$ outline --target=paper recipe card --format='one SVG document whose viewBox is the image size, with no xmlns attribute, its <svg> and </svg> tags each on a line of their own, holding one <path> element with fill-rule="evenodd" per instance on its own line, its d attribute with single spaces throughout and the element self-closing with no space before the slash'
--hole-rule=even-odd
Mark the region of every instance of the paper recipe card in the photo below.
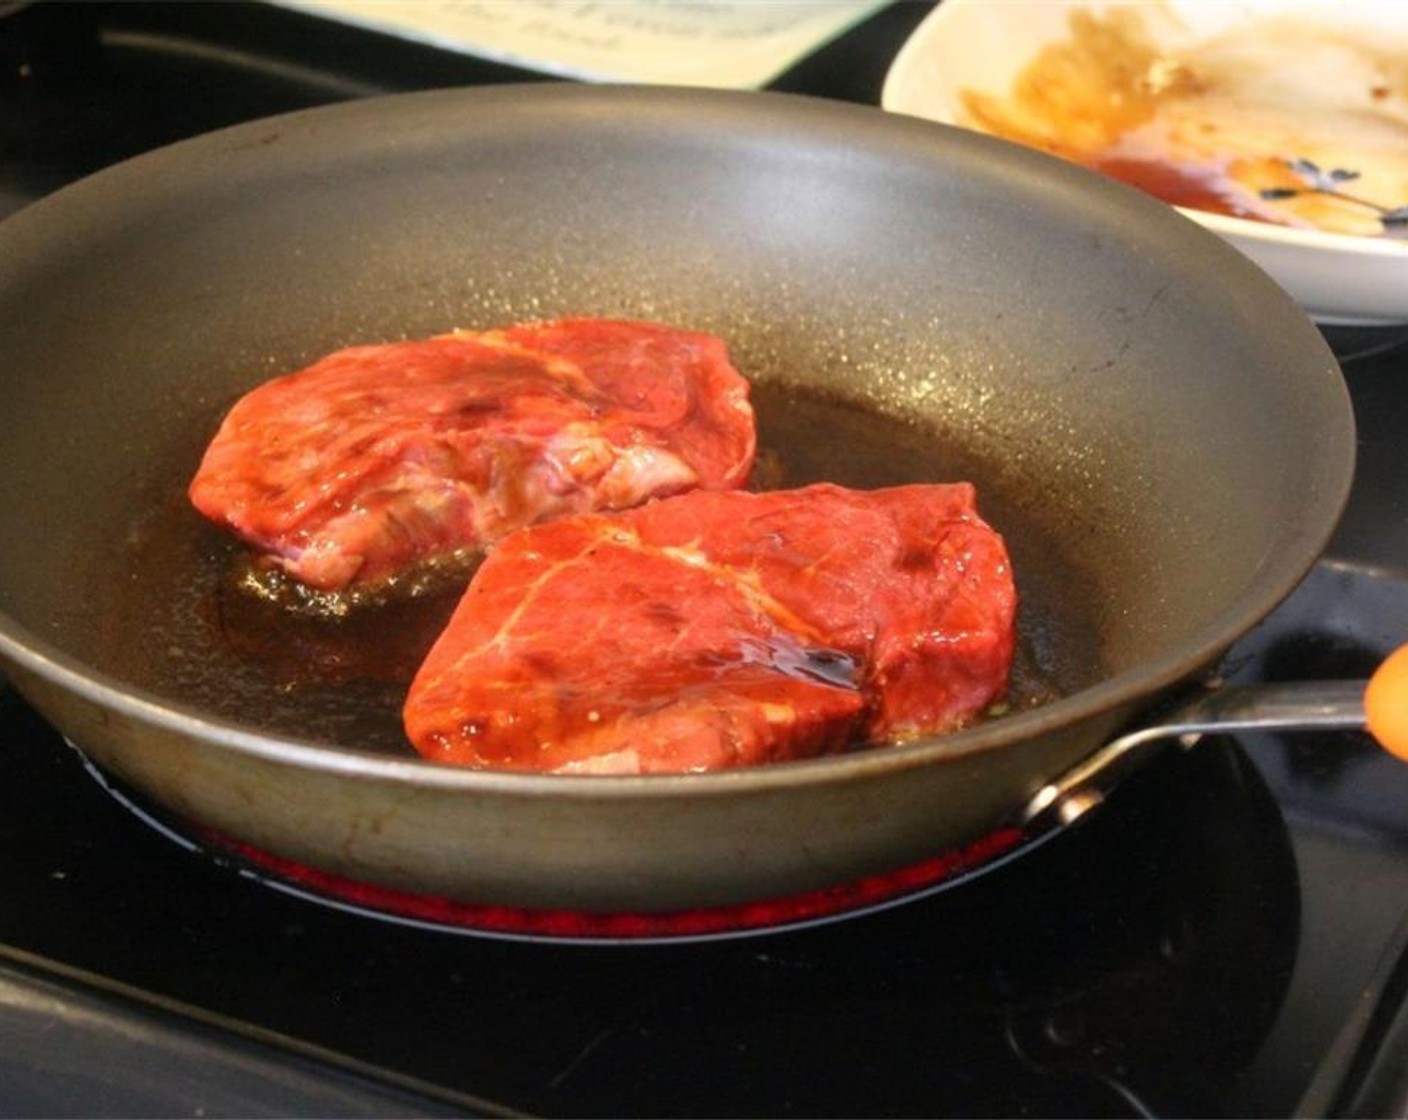
<svg viewBox="0 0 1408 1120">
<path fill-rule="evenodd" d="M 885 0 L 511 0 L 283 0 L 286 7 L 418 41 L 562 76 L 597 81 L 749 88 L 761 87 L 788 67 L 887 4 Z"/>
</svg>

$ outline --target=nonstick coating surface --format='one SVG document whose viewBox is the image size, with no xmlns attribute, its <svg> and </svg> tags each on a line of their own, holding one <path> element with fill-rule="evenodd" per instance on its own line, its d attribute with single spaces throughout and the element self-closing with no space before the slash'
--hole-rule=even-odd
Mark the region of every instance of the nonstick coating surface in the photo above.
<svg viewBox="0 0 1408 1120">
<path fill-rule="evenodd" d="M 142 157 L 58 193 L 0 226 L 0 645 L 13 679 L 71 739 L 170 807 L 276 853 L 357 877 L 487 902 L 662 910 L 810 888 L 913 861 L 981 834 L 1140 707 L 1202 669 L 1294 587 L 1328 540 L 1352 478 L 1353 424 L 1340 372 L 1311 324 L 1280 291 L 1235 253 L 1164 207 L 1076 168 L 982 137 L 856 107 L 775 95 L 537 85 L 405 95 L 255 122 Z M 928 743 L 732 774 L 628 779 L 479 774 L 308 742 L 232 717 L 139 679 L 102 635 L 101 562 L 122 553 L 121 532 L 185 484 L 172 465 L 194 460 L 222 410 L 246 387 L 338 346 L 568 313 L 664 319 L 726 336 L 738 366 L 765 387 L 848 401 L 915 426 L 985 474 L 976 481 L 1014 511 L 1018 575 L 1059 624 L 1052 654 L 1088 686 L 1053 704 Z"/>
</svg>

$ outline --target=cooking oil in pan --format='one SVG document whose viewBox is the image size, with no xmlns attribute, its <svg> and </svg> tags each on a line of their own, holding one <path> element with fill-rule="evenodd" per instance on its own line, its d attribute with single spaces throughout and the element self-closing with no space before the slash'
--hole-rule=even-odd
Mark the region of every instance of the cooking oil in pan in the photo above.
<svg viewBox="0 0 1408 1120">
<path fill-rule="evenodd" d="M 244 547 L 195 513 L 185 498 L 184 485 L 195 465 L 187 450 L 166 468 L 164 496 L 121 527 L 122 548 L 105 562 L 92 583 L 92 659 L 105 672 L 167 700 L 256 730 L 391 754 L 413 754 L 401 730 L 400 710 L 406 687 L 427 650 L 448 620 L 467 576 L 424 585 L 417 594 L 337 613 L 289 610 L 278 595 L 256 595 L 238 586 L 249 571 Z M 977 485 L 981 512 L 1008 540 L 1020 593 L 1017 658 L 1006 707 L 1028 707 L 1089 684 L 1098 676 L 1093 586 L 1062 511 L 1033 500 L 1027 486 L 1008 477 L 1001 453 L 947 445 L 925 427 L 807 392 L 758 383 L 752 392 L 759 424 L 759 458 L 753 485 L 764 490 L 827 481 L 863 489 L 917 482 L 972 481 Z"/>
</svg>

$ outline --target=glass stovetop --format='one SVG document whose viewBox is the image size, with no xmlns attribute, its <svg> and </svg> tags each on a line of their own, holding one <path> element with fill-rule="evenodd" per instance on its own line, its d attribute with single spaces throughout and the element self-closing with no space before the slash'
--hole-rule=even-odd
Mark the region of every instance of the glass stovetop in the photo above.
<svg viewBox="0 0 1408 1120">
<path fill-rule="evenodd" d="M 1166 751 L 1085 822 L 988 874 L 904 907 L 816 929 L 708 944 L 580 947 L 491 940 L 376 921 L 275 890 L 235 865 L 183 847 L 131 814 L 11 689 L 0 688 L 0 1115 L 440 1115 L 465 1113 L 879 1115 L 1380 1115 L 1404 1107 L 1401 928 L 1408 900 L 1408 772 L 1356 735 L 1255 736 Z M 182 136 L 267 113 L 395 90 L 532 76 L 255 4 L 0 5 L 0 215 L 107 163 Z M 1401 485 L 1401 449 L 1408 445 L 1408 331 L 1332 332 L 1361 423 L 1359 481 L 1329 556 L 1299 593 L 1227 659 L 1228 674 L 1243 679 L 1361 675 L 1408 631 L 1408 490 Z M 887 63 L 927 5 L 890 7 L 782 77 L 775 88 L 874 103 Z"/>
</svg>

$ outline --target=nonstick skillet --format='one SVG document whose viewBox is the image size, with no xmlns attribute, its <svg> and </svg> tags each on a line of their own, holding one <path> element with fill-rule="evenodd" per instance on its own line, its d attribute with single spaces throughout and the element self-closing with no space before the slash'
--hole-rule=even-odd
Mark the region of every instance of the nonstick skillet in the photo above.
<svg viewBox="0 0 1408 1120">
<path fill-rule="evenodd" d="M 1037 792 L 1197 677 L 1297 585 L 1327 543 L 1352 482 L 1354 425 L 1341 373 L 1313 325 L 1276 286 L 1232 250 L 1167 208 L 1090 173 L 990 139 L 865 108 L 780 95 L 536 84 L 391 96 L 254 122 L 140 157 L 59 192 L 0 225 L 0 648 L 11 682 L 97 763 L 180 817 L 273 854 L 358 880 L 496 905 L 657 911 L 736 902 L 849 881 L 963 845 L 1012 820 Z M 646 318 L 720 333 L 755 386 L 765 462 L 779 485 L 827 477 L 850 485 L 971 477 L 986 517 L 1007 534 L 1021 591 L 1023 679 L 1055 697 L 946 737 L 725 774 L 630 777 L 541 776 L 461 770 L 424 763 L 398 742 L 365 672 L 299 682 L 282 662 L 318 661 L 298 635 L 234 649 L 218 583 L 231 547 L 184 505 L 183 489 L 220 414 L 244 389 L 340 346 L 572 314 Z M 424 620 L 387 615 L 368 641 L 392 663 Z"/>
</svg>

